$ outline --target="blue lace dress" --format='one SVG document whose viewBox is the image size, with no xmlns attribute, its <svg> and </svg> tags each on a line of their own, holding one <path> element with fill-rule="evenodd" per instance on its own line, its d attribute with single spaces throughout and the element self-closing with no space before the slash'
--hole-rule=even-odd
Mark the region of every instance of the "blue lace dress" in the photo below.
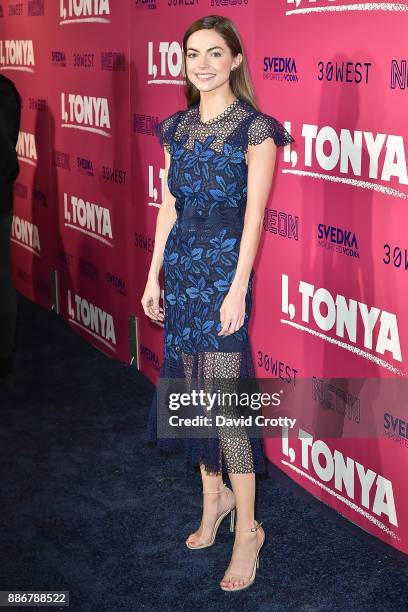
<svg viewBox="0 0 408 612">
<path fill-rule="evenodd" d="M 247 198 L 247 166 L 245 154 L 249 145 L 257 145 L 270 136 L 279 147 L 295 141 L 278 120 L 253 108 L 249 103 L 237 98 L 220 115 L 206 122 L 201 122 L 198 104 L 174 113 L 156 126 L 156 134 L 171 156 L 168 178 L 169 189 L 175 198 L 177 217 L 166 242 L 163 258 L 164 284 L 164 348 L 159 380 L 177 379 L 201 381 L 206 385 L 224 380 L 229 391 L 238 379 L 255 377 L 248 331 L 252 302 L 253 268 L 250 275 L 245 302 L 245 320 L 240 329 L 228 336 L 217 336 L 221 327 L 219 310 L 232 282 L 237 264 Z M 239 434 L 229 435 L 225 428 L 220 429 L 218 436 L 198 437 L 160 437 L 157 432 L 158 420 L 168 413 L 168 406 L 156 388 L 152 402 L 147 432 L 149 441 L 165 452 L 184 451 L 187 463 L 197 467 L 201 462 L 207 471 L 237 473 L 264 472 L 266 466 L 262 437 L 248 437 L 242 427 Z"/>
</svg>

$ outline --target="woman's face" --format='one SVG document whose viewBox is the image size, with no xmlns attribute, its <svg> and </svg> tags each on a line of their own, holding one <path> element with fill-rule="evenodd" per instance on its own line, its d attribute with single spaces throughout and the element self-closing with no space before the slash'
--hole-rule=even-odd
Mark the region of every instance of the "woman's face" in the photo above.
<svg viewBox="0 0 408 612">
<path fill-rule="evenodd" d="M 222 85 L 229 80 L 231 70 L 239 65 L 242 57 L 239 53 L 234 59 L 229 48 L 223 38 L 214 30 L 203 29 L 197 31 L 190 35 L 187 41 L 186 62 L 186 70 L 188 79 L 201 91 L 210 91 Z"/>
</svg>

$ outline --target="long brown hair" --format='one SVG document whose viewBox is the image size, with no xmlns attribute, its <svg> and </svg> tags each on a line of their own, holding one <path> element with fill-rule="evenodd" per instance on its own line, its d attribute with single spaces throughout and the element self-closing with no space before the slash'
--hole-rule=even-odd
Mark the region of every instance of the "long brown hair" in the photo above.
<svg viewBox="0 0 408 612">
<path fill-rule="evenodd" d="M 186 31 L 184 35 L 182 44 L 183 50 L 183 69 L 186 81 L 184 89 L 185 96 L 187 100 L 188 107 L 200 102 L 200 90 L 188 79 L 185 60 L 187 52 L 187 41 L 190 35 L 199 30 L 204 29 L 213 29 L 222 36 L 225 42 L 231 51 L 233 57 L 236 57 L 238 53 L 242 53 L 242 60 L 239 66 L 230 72 L 230 86 L 232 91 L 236 97 L 247 102 L 253 106 L 256 110 L 260 110 L 256 102 L 254 91 L 245 54 L 243 50 L 243 45 L 238 30 L 232 21 L 224 16 L 216 15 L 208 15 L 193 22 Z"/>
</svg>

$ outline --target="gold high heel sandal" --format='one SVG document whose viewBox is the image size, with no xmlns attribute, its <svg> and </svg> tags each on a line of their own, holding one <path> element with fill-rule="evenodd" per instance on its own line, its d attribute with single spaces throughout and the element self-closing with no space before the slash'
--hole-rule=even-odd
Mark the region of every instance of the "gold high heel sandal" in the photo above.
<svg viewBox="0 0 408 612">
<path fill-rule="evenodd" d="M 256 569 L 259 568 L 259 554 L 260 550 L 264 543 L 265 539 L 265 533 L 261 525 L 263 524 L 256 521 L 256 526 L 250 529 L 245 530 L 237 529 L 234 531 L 239 532 L 255 532 L 259 530 L 262 535 L 262 540 L 256 551 L 256 557 L 254 562 L 253 569 L 251 576 L 244 576 L 236 574 L 230 574 L 230 576 L 224 575 L 223 579 L 234 578 L 247 580 L 247 582 L 242 585 L 240 585 L 233 587 L 225 587 L 220 584 L 221 589 L 225 591 L 236 591 L 245 589 L 252 585 L 255 579 L 256 573 Z"/>
<path fill-rule="evenodd" d="M 209 542 L 200 544 L 196 546 L 191 545 L 186 542 L 186 546 L 191 549 L 200 549 L 212 546 L 214 543 L 217 532 L 220 525 L 224 518 L 229 514 L 231 514 L 230 519 L 230 532 L 234 532 L 235 514 L 235 499 L 234 501 L 234 505 L 230 508 L 225 511 L 219 516 L 215 522 L 213 529 L 211 538 Z M 204 495 L 211 494 L 218 494 L 224 492 L 225 488 L 232 492 L 224 482 L 224 487 L 218 491 L 210 492 L 205 492 Z"/>
</svg>

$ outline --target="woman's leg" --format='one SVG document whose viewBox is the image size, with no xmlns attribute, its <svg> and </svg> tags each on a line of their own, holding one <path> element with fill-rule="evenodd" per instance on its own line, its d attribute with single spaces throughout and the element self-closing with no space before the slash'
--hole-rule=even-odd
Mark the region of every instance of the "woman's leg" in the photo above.
<svg viewBox="0 0 408 612">
<path fill-rule="evenodd" d="M 220 583 L 221 586 L 229 588 L 246 584 L 246 580 L 236 576 L 251 576 L 256 555 L 257 549 L 261 541 L 261 535 L 259 531 L 250 532 L 249 530 L 256 525 L 254 518 L 255 496 L 255 473 L 229 473 L 230 478 L 235 496 L 236 503 L 237 519 L 234 545 L 230 564 L 224 576 Z"/>
<path fill-rule="evenodd" d="M 237 425 L 232 429 L 228 427 L 221 427 L 219 431 L 220 445 L 235 496 L 237 517 L 234 545 L 230 564 L 220 584 L 224 587 L 231 587 L 243 585 L 248 581 L 237 576 L 251 576 L 256 555 L 262 536 L 259 531 L 250 531 L 256 524 L 254 519 L 255 507 L 255 495 L 256 483 L 252 449 L 248 434 L 244 426 Z M 237 391 L 241 367 L 241 353 L 230 353 L 228 360 L 223 359 L 223 364 L 227 363 L 227 370 L 223 373 L 229 375 L 220 385 L 226 393 L 232 393 Z M 234 406 L 227 403 L 219 408 L 222 415 L 228 417 L 236 418 L 241 416 Z"/>
<path fill-rule="evenodd" d="M 188 537 L 186 542 L 194 546 L 210 541 L 214 525 L 218 517 L 229 508 L 233 507 L 234 497 L 233 492 L 224 486 L 221 468 L 221 456 L 219 462 L 220 471 L 216 472 L 206 471 L 204 464 L 200 464 L 200 469 L 202 481 L 203 503 L 202 519 L 199 529 Z M 186 355 L 185 364 L 184 362 L 186 379 L 190 384 L 193 380 L 198 387 L 207 392 L 214 391 L 214 377 L 219 375 L 219 368 L 218 364 L 223 361 L 223 354 L 211 353 L 206 353 L 198 354 L 197 370 L 193 372 L 192 362 L 192 356 Z"/>
<path fill-rule="evenodd" d="M 207 472 L 204 465 L 200 465 L 203 491 L 203 513 L 200 528 L 188 537 L 187 542 L 195 546 L 210 540 L 215 521 L 220 514 L 232 506 L 235 494 L 235 499 L 238 516 L 236 529 L 245 530 L 236 534 L 233 554 L 228 573 L 229 577 L 232 572 L 247 576 L 251 575 L 257 547 L 259 540 L 258 532 L 246 532 L 254 526 L 255 478 L 251 444 L 244 427 L 236 426 L 233 431 L 228 427 L 219 427 L 218 432 L 221 452 L 232 484 L 234 495 L 226 487 L 224 492 L 216 494 L 223 488 L 222 471 L 215 473 Z M 203 353 L 204 358 L 197 374 L 198 378 L 208 391 L 222 391 L 227 394 L 236 391 L 240 373 L 241 357 L 240 352 L 222 353 Z M 232 405 L 224 404 L 218 407 L 218 413 L 228 417 L 235 417 L 239 415 Z M 228 586 L 234 586 L 238 581 L 230 581 Z"/>
<path fill-rule="evenodd" d="M 199 529 L 188 537 L 186 542 L 194 546 L 198 546 L 210 540 L 215 522 L 220 515 L 233 505 L 233 494 L 230 489 L 224 487 L 221 473 L 213 473 L 205 471 L 205 466 L 201 463 L 200 468 L 202 480 L 203 500 L 203 505 L 202 520 Z"/>
</svg>

